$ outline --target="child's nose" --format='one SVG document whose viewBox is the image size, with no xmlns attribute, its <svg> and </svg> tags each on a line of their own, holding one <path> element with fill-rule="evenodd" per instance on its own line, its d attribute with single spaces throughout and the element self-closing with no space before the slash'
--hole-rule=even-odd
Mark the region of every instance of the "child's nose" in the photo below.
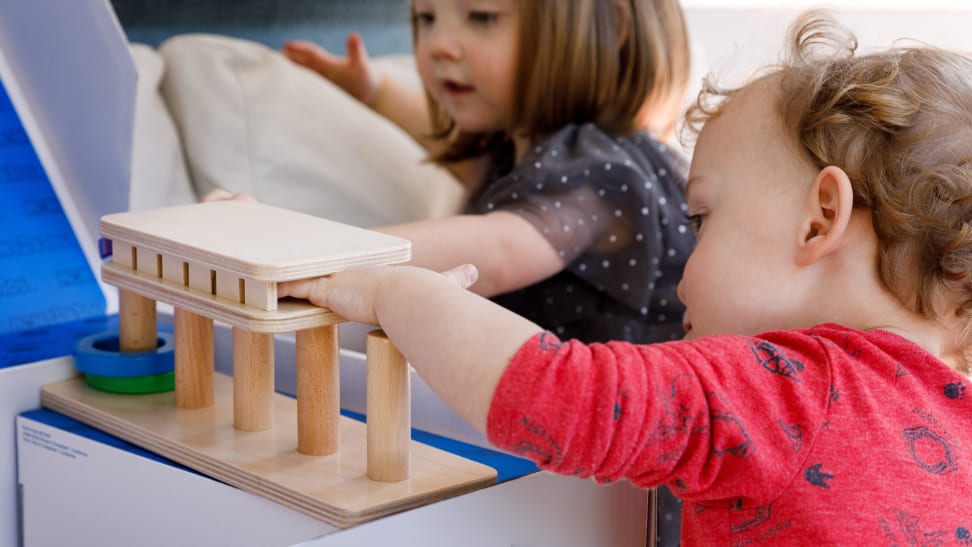
<svg viewBox="0 0 972 547">
<path fill-rule="evenodd" d="M 444 28 L 444 25 L 432 30 L 427 36 L 428 45 L 429 51 L 433 58 L 455 60 L 461 58 L 462 50 L 460 43 L 452 29 Z"/>
</svg>

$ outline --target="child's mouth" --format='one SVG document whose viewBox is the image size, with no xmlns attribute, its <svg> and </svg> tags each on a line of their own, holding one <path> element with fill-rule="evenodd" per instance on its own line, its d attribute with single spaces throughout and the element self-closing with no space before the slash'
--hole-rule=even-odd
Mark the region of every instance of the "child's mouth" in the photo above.
<svg viewBox="0 0 972 547">
<path fill-rule="evenodd" d="M 471 86 L 463 84 L 449 80 L 444 81 L 444 87 L 447 93 L 454 95 L 459 95 L 468 93 L 472 92 L 474 88 Z"/>
</svg>

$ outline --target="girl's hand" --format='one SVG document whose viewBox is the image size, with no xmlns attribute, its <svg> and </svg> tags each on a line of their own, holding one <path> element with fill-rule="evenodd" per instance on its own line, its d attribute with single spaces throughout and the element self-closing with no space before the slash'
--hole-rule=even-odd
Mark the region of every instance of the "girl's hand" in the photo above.
<svg viewBox="0 0 972 547">
<path fill-rule="evenodd" d="M 278 297 L 291 297 L 305 299 L 318 306 L 328 308 L 350 321 L 375 325 L 379 325 L 375 305 L 386 293 L 385 288 L 393 292 L 402 290 L 405 284 L 395 280 L 399 274 L 405 274 L 408 267 L 388 266 L 371 267 L 350 269 L 324 277 L 278 283 Z M 473 265 L 467 264 L 442 272 L 441 275 L 459 287 L 465 289 L 472 285 L 478 277 L 478 272 Z"/>
<path fill-rule="evenodd" d="M 229 201 L 238 201 L 257 202 L 256 198 L 249 194 L 245 193 L 231 193 L 224 189 L 220 188 L 216 188 L 205 195 L 201 198 L 200 202 Z"/>
<path fill-rule="evenodd" d="M 282 53 L 294 63 L 309 69 L 329 80 L 364 104 L 370 106 L 376 99 L 381 82 L 381 75 L 372 68 L 368 54 L 360 35 L 352 32 L 347 39 L 347 57 L 340 57 L 332 54 L 313 43 L 305 41 L 293 41 L 285 43 Z"/>
</svg>

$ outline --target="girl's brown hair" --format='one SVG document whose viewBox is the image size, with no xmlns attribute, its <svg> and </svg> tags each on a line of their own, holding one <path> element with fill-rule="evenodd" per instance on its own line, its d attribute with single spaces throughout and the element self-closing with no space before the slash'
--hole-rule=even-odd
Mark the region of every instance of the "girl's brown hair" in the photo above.
<svg viewBox="0 0 972 547">
<path fill-rule="evenodd" d="M 639 111 L 656 105 L 663 107 L 679 102 L 686 89 L 690 67 L 690 50 L 684 16 L 677 0 L 518 0 L 517 6 L 520 23 L 518 47 L 520 58 L 514 84 L 513 126 L 531 139 L 553 132 L 570 123 L 594 123 L 606 132 L 627 133 L 637 128 Z M 429 96 L 435 138 L 448 140 L 450 145 L 431 159 L 436 162 L 450 163 L 492 152 L 511 139 L 509 134 L 472 134 L 457 132 L 454 123 Z M 675 111 L 669 123 L 674 124 Z"/>
<path fill-rule="evenodd" d="M 853 185 L 855 207 L 870 209 L 879 244 L 878 268 L 883 281 L 903 304 L 926 318 L 955 322 L 968 340 L 972 323 L 972 83 L 972 59 L 966 55 L 924 45 L 900 46 L 864 55 L 855 55 L 857 40 L 823 11 L 808 11 L 790 29 L 788 58 L 762 78 L 779 78 L 781 90 L 778 108 L 782 121 L 811 163 L 820 169 L 831 164 L 845 170 Z M 689 116 L 696 128 L 707 118 L 717 114 L 723 101 L 738 90 L 720 90 L 707 82 Z"/>
</svg>

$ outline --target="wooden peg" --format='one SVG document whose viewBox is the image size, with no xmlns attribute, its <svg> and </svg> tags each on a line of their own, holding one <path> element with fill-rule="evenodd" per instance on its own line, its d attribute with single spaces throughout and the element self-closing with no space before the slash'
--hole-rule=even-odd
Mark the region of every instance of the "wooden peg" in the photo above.
<svg viewBox="0 0 972 547">
<path fill-rule="evenodd" d="M 214 386 L 213 382 L 214 372 L 214 323 L 212 319 L 177 307 L 174 311 L 175 347 L 175 389 L 176 407 L 185 409 L 204 408 L 212 406 L 214 399 Z"/>
<path fill-rule="evenodd" d="M 271 428 L 273 423 L 273 413 L 272 398 L 274 390 L 274 371 L 273 334 L 257 333 L 238 328 L 233 328 L 233 358 L 234 428 L 244 431 L 263 431 Z"/>
<path fill-rule="evenodd" d="M 404 357 L 381 330 L 373 330 L 367 335 L 366 353 L 367 476 L 372 480 L 383 482 L 395 482 L 408 479 L 410 472 L 410 454 L 409 450 L 411 422 L 410 401 L 410 373 L 409 366 Z"/>
<path fill-rule="evenodd" d="M 127 290 L 119 290 L 119 348 L 121 352 L 142 352 L 156 350 L 158 343 L 156 308 L 156 301 Z"/>
<path fill-rule="evenodd" d="M 339 445 L 340 393 L 340 376 L 338 330 L 337 324 L 321 327 L 301 330 L 296 332 L 296 361 L 298 452 L 309 455 L 328 455 L 337 452 Z"/>
</svg>

